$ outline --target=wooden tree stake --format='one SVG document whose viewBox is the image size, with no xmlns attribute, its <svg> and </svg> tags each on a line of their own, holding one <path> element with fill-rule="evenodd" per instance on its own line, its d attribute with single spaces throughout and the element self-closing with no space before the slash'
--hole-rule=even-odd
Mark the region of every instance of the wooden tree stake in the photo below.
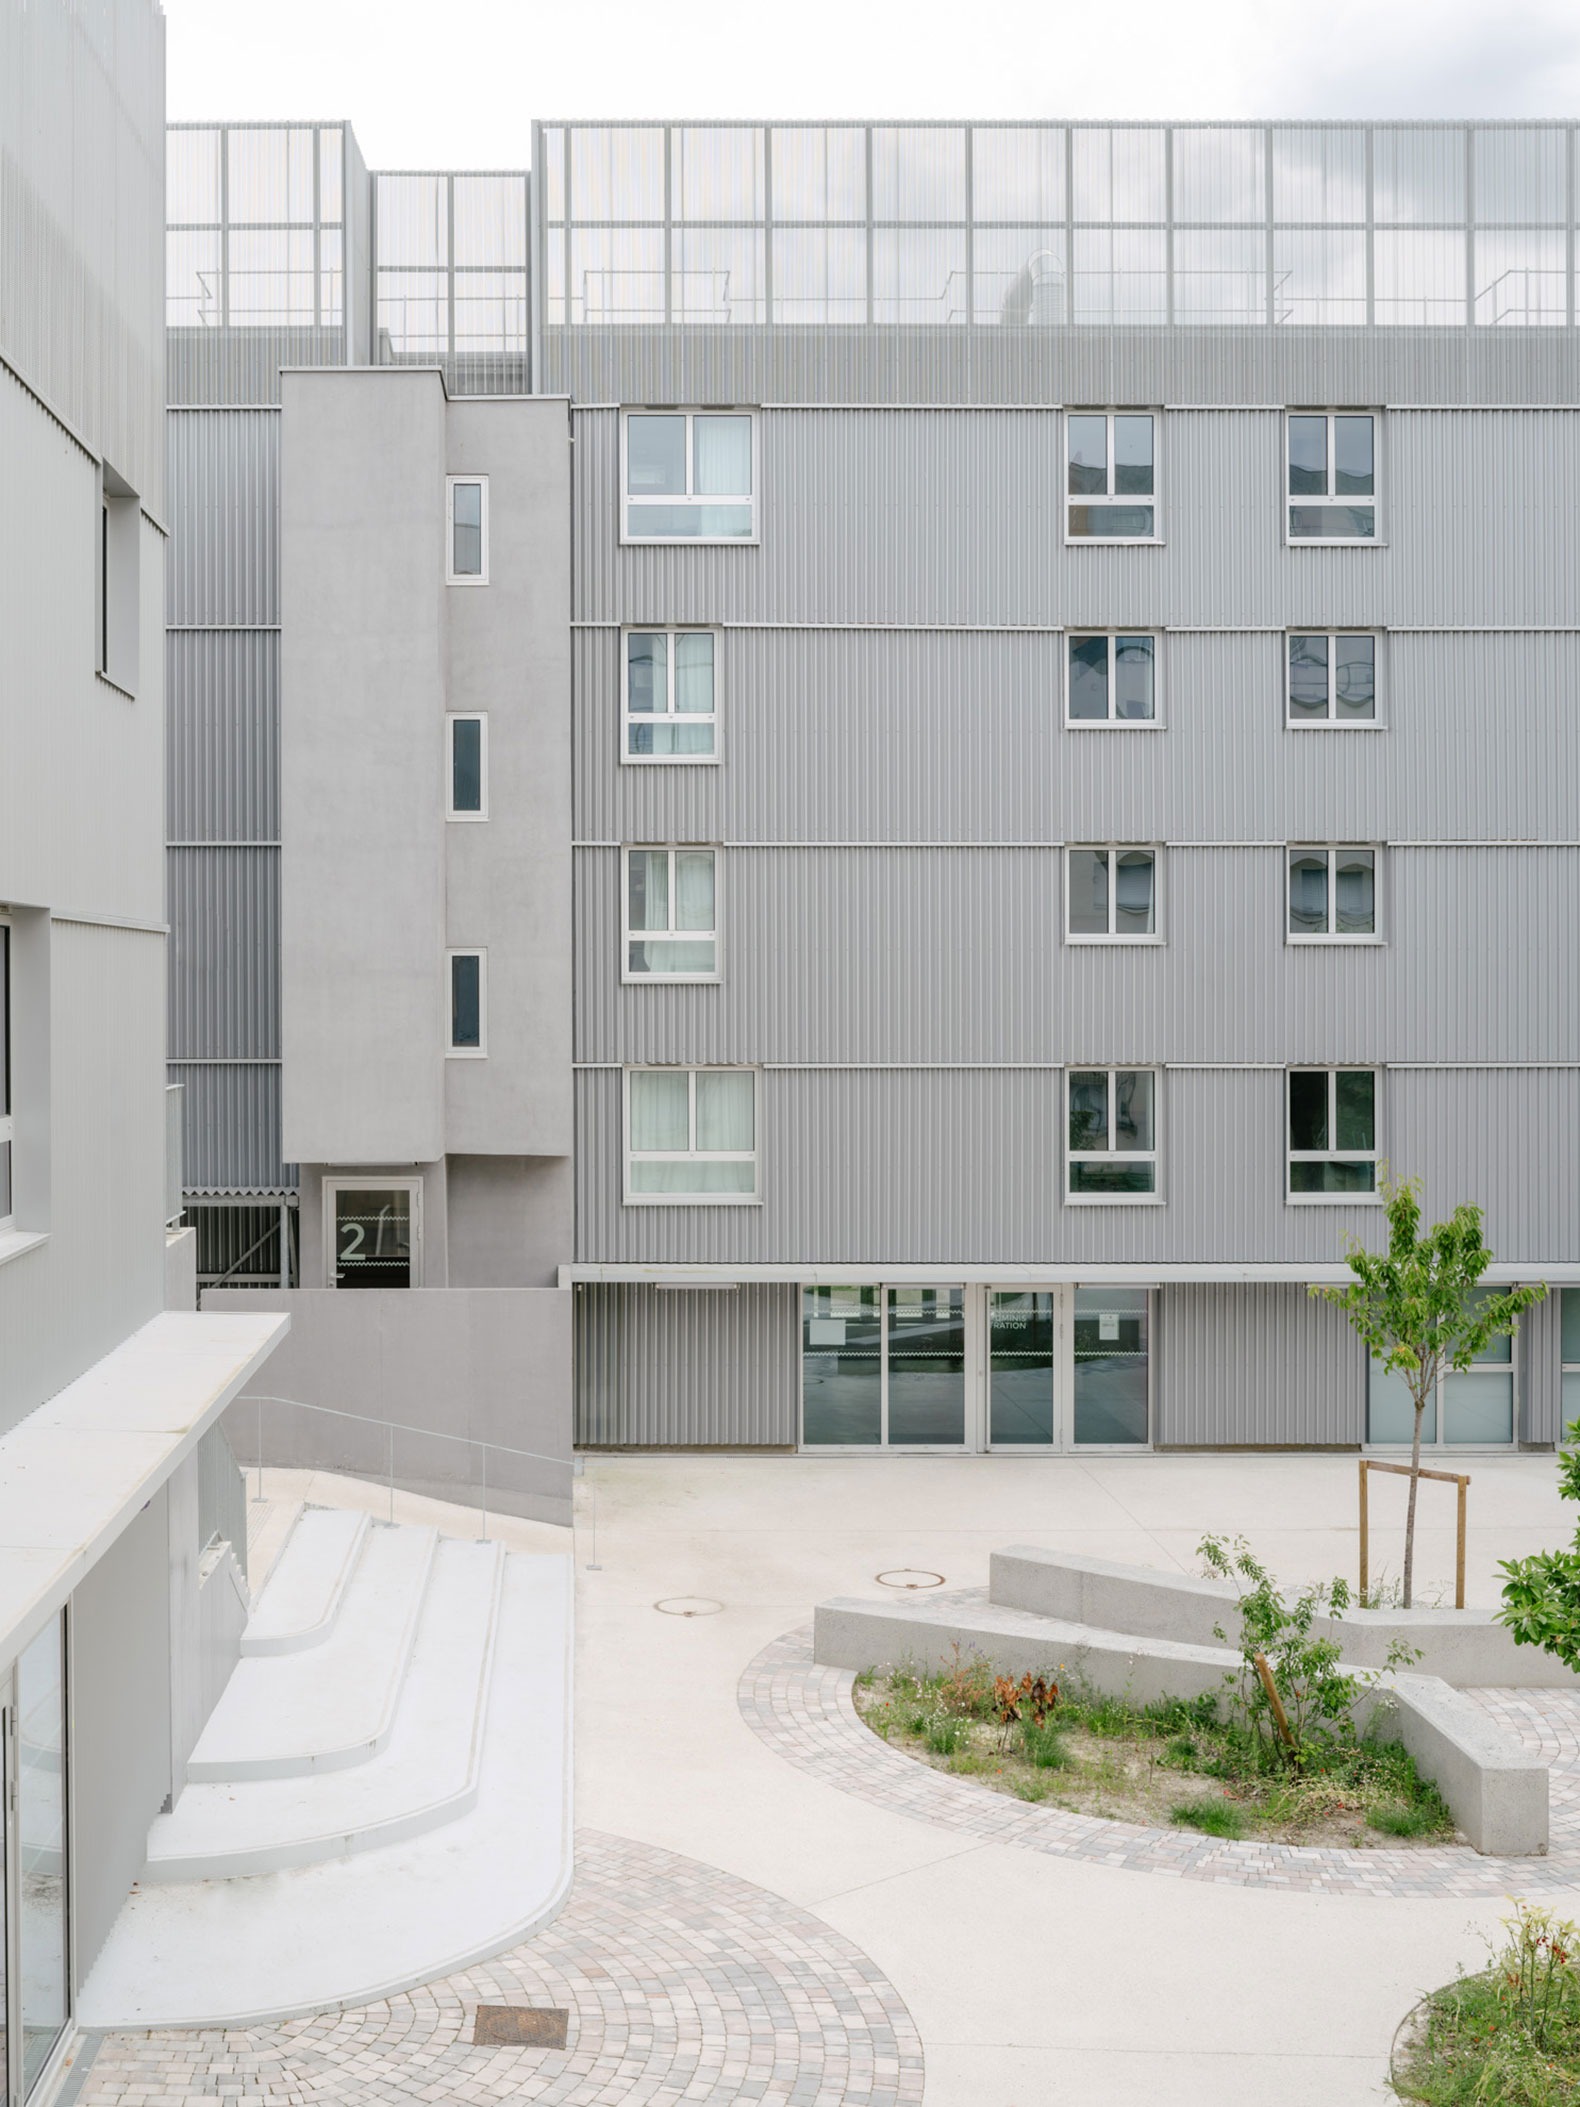
<svg viewBox="0 0 1580 2107">
<path fill-rule="evenodd" d="M 1259 1652 L 1252 1657 L 1267 1696 L 1279 1735 L 1289 1756 L 1293 1758 L 1296 1753 L 1296 1744 L 1285 1713 L 1271 1668 L 1264 1655 Z"/>
</svg>

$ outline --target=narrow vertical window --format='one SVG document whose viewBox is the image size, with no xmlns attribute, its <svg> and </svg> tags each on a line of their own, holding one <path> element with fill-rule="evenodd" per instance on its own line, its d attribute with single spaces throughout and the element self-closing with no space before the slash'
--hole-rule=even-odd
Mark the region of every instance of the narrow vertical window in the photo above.
<svg viewBox="0 0 1580 2107">
<path fill-rule="evenodd" d="M 453 714 L 447 717 L 447 817 L 453 820 L 481 820 L 487 818 L 487 716 L 480 714 Z"/>
<path fill-rule="evenodd" d="M 486 1051 L 486 953 L 475 950 L 456 950 L 449 953 L 450 982 L 449 991 L 449 1053 L 456 1056 L 482 1056 Z"/>
<path fill-rule="evenodd" d="M 486 477 L 447 477 L 448 583 L 485 584 L 488 579 L 488 481 Z"/>
<path fill-rule="evenodd" d="M 1376 418 L 1369 412 L 1301 411 L 1287 415 L 1287 512 L 1289 541 L 1346 542 L 1376 539 Z"/>
</svg>

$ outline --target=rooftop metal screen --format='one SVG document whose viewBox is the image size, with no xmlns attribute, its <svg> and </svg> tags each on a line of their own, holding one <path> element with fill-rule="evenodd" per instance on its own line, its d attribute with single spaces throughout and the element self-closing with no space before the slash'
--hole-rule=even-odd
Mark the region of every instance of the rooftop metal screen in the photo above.
<svg viewBox="0 0 1580 2107">
<path fill-rule="evenodd" d="M 795 325 L 1125 326 L 1560 326 L 1574 323 L 1575 127 L 1558 125 L 548 125 L 537 128 L 543 324 L 548 328 Z"/>
<path fill-rule="evenodd" d="M 528 234 L 529 190 L 527 174 L 433 173 L 377 173 L 373 178 L 377 363 L 441 365 L 451 395 L 523 394 L 529 387 Z"/>
</svg>

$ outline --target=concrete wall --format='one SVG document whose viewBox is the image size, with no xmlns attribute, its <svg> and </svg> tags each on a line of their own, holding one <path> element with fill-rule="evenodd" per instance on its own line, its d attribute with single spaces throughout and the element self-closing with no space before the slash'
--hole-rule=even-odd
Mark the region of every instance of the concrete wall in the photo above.
<svg viewBox="0 0 1580 2107">
<path fill-rule="evenodd" d="M 166 1243 L 165 1308 L 175 1310 L 197 1310 L 196 1259 L 196 1229 L 191 1227 L 167 1232 Z"/>
<path fill-rule="evenodd" d="M 171 1513 L 166 1491 L 159 1492 L 77 1589 L 72 1601 L 74 1880 L 78 1980 L 86 1976 L 129 1890 L 144 1865 L 147 1828 L 172 1790 Z"/>
<path fill-rule="evenodd" d="M 281 487 L 282 956 L 283 1136 L 289 1158 L 348 1163 L 434 1158 L 443 1151 L 443 820 L 437 752 L 444 693 L 444 397 L 437 375 L 300 372 L 284 376 Z"/>
<path fill-rule="evenodd" d="M 280 1309 L 292 1315 L 291 1334 L 272 1358 L 258 1391 L 380 1421 L 371 1428 L 266 1403 L 262 1407 L 262 1458 L 267 1464 L 339 1470 L 385 1482 L 392 1465 L 396 1485 L 473 1505 L 481 1504 L 486 1444 L 487 1499 L 491 1507 L 558 1523 L 570 1523 L 570 1291 L 550 1288 L 393 1291 L 204 1291 L 204 1309 Z M 227 1414 L 225 1428 L 238 1460 L 245 1465 L 259 1460 L 259 1408 L 248 1393 Z M 507 1455 L 506 1449 L 537 1452 L 551 1462 Z M 409 1430 L 394 1435 L 393 1452 L 384 1422 Z"/>
<path fill-rule="evenodd" d="M 455 1155 L 447 1163 L 448 1278 L 453 1286 L 467 1288 L 543 1287 L 557 1285 L 557 1269 L 573 1246 L 573 1170 L 568 1158 Z"/>
</svg>

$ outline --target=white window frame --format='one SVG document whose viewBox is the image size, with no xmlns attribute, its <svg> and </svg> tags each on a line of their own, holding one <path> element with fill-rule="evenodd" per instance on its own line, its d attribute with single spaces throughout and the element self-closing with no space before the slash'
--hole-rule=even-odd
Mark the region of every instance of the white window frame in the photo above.
<svg viewBox="0 0 1580 2107">
<path fill-rule="evenodd" d="M 1284 858 L 1285 894 L 1285 943 L 1290 947 L 1376 947 L 1384 945 L 1382 901 L 1383 851 L 1381 844 L 1365 841 L 1344 843 L 1294 842 L 1286 844 Z M 1335 926 L 1337 918 L 1337 857 L 1359 851 L 1373 855 L 1373 928 L 1371 932 L 1339 932 Z M 1292 925 L 1292 866 L 1295 856 L 1326 855 L 1328 872 L 1327 893 L 1328 930 L 1324 933 L 1296 932 Z"/>
<path fill-rule="evenodd" d="M 721 893 L 723 854 L 716 843 L 631 843 L 622 845 L 620 857 L 621 913 L 621 979 L 625 984 L 641 986 L 658 985 L 712 985 L 722 981 L 722 900 Z M 668 898 L 671 920 L 668 931 L 633 930 L 630 924 L 630 857 L 637 854 L 666 854 L 669 859 Z M 681 853 L 710 855 L 713 860 L 713 888 L 714 920 L 712 930 L 677 930 L 673 923 L 677 894 L 674 858 Z M 711 972 L 662 972 L 633 970 L 630 965 L 630 943 L 644 939 L 713 941 L 714 967 Z"/>
<path fill-rule="evenodd" d="M 1117 946 L 1125 948 L 1154 947 L 1163 945 L 1162 852 L 1158 844 L 1143 842 L 1114 843 L 1067 843 L 1064 854 L 1064 942 L 1071 946 Z M 1070 860 L 1076 853 L 1108 856 L 1108 902 L 1109 928 L 1107 933 L 1073 933 L 1070 926 L 1073 897 Z M 1115 929 L 1118 907 L 1115 858 L 1122 853 L 1146 854 L 1152 857 L 1152 887 L 1153 931 L 1143 934 L 1126 934 Z"/>
<path fill-rule="evenodd" d="M 15 984 L 13 924 L 8 916 L 0 915 L 0 1143 L 10 1144 L 10 1210 L 0 1214 L 0 1237 L 15 1230 L 15 1197 L 16 1163 L 14 1105 L 14 1072 L 15 1038 L 13 1000 Z"/>
<path fill-rule="evenodd" d="M 330 1289 L 339 1289 L 336 1277 L 338 1256 L 335 1232 L 335 1198 L 341 1191 L 404 1190 L 410 1192 L 411 1254 L 411 1288 L 421 1287 L 423 1268 L 423 1176 L 400 1174 L 382 1176 L 361 1175 L 325 1176 L 322 1182 L 324 1285 Z"/>
<path fill-rule="evenodd" d="M 1163 544 L 1162 441 L 1163 418 L 1160 408 L 1144 405 L 1096 407 L 1069 405 L 1062 419 L 1062 476 L 1065 510 L 1064 537 L 1067 547 L 1136 547 L 1159 546 Z M 1121 416 L 1151 418 L 1153 426 L 1153 488 L 1150 498 L 1138 495 L 1118 496 L 1113 491 L 1115 468 L 1115 418 Z M 1106 493 L 1073 494 L 1069 488 L 1070 419 L 1076 416 L 1106 418 Z M 1150 536 L 1114 535 L 1071 535 L 1070 510 L 1077 505 L 1113 508 L 1151 502 L 1155 526 Z"/>
<path fill-rule="evenodd" d="M 1509 1337 L 1510 1353 L 1506 1360 L 1477 1359 L 1464 1371 L 1442 1366 L 1433 1389 L 1431 1407 L 1435 1438 L 1428 1439 L 1423 1428 L 1422 1453 L 1435 1456 L 1507 1454 L 1519 1448 L 1522 1399 L 1517 1331 Z M 1510 1438 L 1503 1442 L 1449 1442 L 1444 1439 L 1445 1409 L 1453 1395 L 1452 1386 L 1463 1375 L 1506 1374 L 1510 1393 Z M 1367 1451 L 1396 1457 L 1410 1448 L 1410 1441 L 1388 1442 L 1375 1439 L 1372 1432 L 1371 1396 L 1373 1383 L 1380 1372 L 1375 1358 L 1367 1359 L 1366 1437 L 1364 1446 Z"/>
<path fill-rule="evenodd" d="M 444 763 L 447 820 L 460 823 L 486 821 L 489 817 L 489 721 L 487 713 L 474 711 L 446 712 Z M 479 755 L 480 805 L 478 810 L 457 810 L 454 801 L 455 780 L 454 749 L 455 726 L 464 722 L 475 722 L 480 726 Z"/>
<path fill-rule="evenodd" d="M 1560 1288 L 1559 1333 L 1560 1415 L 1561 1425 L 1565 1422 L 1562 1400 L 1564 1376 L 1573 1375 L 1580 1379 L 1580 1361 L 1567 1361 L 1563 1359 L 1562 1336 L 1563 1322 L 1563 1309 L 1562 1296 L 1573 1295 L 1580 1304 L 1580 1285 Z M 1580 1381 L 1575 1387 L 1580 1388 Z"/>
<path fill-rule="evenodd" d="M 1282 674 L 1285 728 L 1292 731 L 1325 733 L 1334 731 L 1367 733 L 1384 729 L 1382 718 L 1383 688 L 1383 633 L 1364 625 L 1334 628 L 1292 625 L 1284 634 Z M 1328 677 L 1327 716 L 1320 719 L 1294 715 L 1291 687 L 1290 647 L 1295 636 L 1322 636 L 1328 645 Z M 1368 719 L 1340 717 L 1337 710 L 1338 646 L 1339 639 L 1369 637 L 1373 643 L 1373 673 L 1374 683 L 1373 716 Z"/>
<path fill-rule="evenodd" d="M 1162 1068 L 1146 1063 L 1111 1064 L 1095 1061 L 1089 1063 L 1071 1062 L 1064 1068 L 1062 1086 L 1062 1144 L 1065 1167 L 1063 1188 L 1065 1206 L 1160 1206 L 1166 1203 L 1161 1188 Z M 1075 1074 L 1106 1073 L 1108 1086 L 1107 1124 L 1110 1146 L 1106 1149 L 1073 1151 L 1070 1145 L 1069 1091 Z M 1116 1108 L 1118 1075 L 1150 1073 L 1152 1080 L 1153 1147 L 1149 1150 L 1122 1150 L 1111 1145 L 1117 1130 Z M 1105 1193 L 1074 1191 L 1072 1173 L 1075 1163 L 1104 1163 L 1151 1164 L 1154 1190 L 1144 1193 Z"/>
<path fill-rule="evenodd" d="M 485 474 L 459 473 L 446 476 L 446 583 L 455 586 L 487 586 L 490 574 L 490 511 L 489 478 Z M 455 544 L 454 493 L 458 484 L 477 484 L 481 491 L 481 568 L 478 574 L 459 574 L 455 568 Z"/>
<path fill-rule="evenodd" d="M 1381 488 L 1383 480 L 1382 415 L 1379 409 L 1362 405 L 1317 406 L 1286 407 L 1283 422 L 1283 518 L 1285 545 L 1294 548 L 1329 547 L 1360 549 L 1382 546 Z M 1334 493 L 1336 418 L 1370 417 L 1373 427 L 1373 492 L 1369 498 Z M 1290 435 L 1292 418 L 1319 416 L 1327 419 L 1327 496 L 1305 493 L 1297 496 L 1290 489 Z M 1291 531 L 1290 512 L 1297 505 L 1372 507 L 1373 536 L 1295 536 Z"/>
<path fill-rule="evenodd" d="M 629 1207 L 664 1206 L 761 1206 L 761 1071 L 745 1064 L 704 1063 L 695 1065 L 639 1063 L 622 1070 L 622 1113 L 623 1147 L 622 1205 Z M 631 1079 L 636 1073 L 684 1073 L 688 1078 L 688 1132 L 691 1144 L 686 1151 L 643 1151 L 641 1160 L 659 1162 L 751 1162 L 754 1188 L 748 1193 L 637 1193 L 632 1190 Z M 696 1148 L 696 1077 L 705 1073 L 749 1074 L 752 1078 L 753 1147 L 751 1151 L 701 1151 Z"/>
<path fill-rule="evenodd" d="M 1151 732 L 1163 728 L 1162 701 L 1162 630 L 1142 624 L 1130 627 L 1074 626 L 1064 632 L 1062 675 L 1065 729 L 1079 731 Z M 1153 714 L 1149 719 L 1122 718 L 1115 715 L 1116 661 L 1117 646 L 1120 639 L 1145 638 L 1151 640 L 1153 672 Z M 1109 648 L 1108 700 L 1110 714 L 1105 718 L 1076 717 L 1072 713 L 1073 687 L 1070 649 L 1075 642 L 1104 638 Z"/>
<path fill-rule="evenodd" d="M 622 714 L 621 763 L 634 766 L 716 766 L 719 762 L 719 723 L 720 631 L 705 624 L 662 625 L 630 623 L 620 632 Z M 705 634 L 713 638 L 713 711 L 709 713 L 676 713 L 674 706 L 676 673 L 674 644 L 677 637 Z M 667 710 L 662 717 L 654 713 L 633 713 L 630 706 L 630 665 L 628 641 L 632 635 L 660 635 L 666 638 Z M 630 750 L 631 725 L 650 725 L 660 722 L 711 725 L 714 745 L 709 753 L 638 754 Z"/>
<path fill-rule="evenodd" d="M 1382 1119 L 1382 1069 L 1368 1064 L 1340 1063 L 1332 1065 L 1293 1063 L 1283 1071 L 1283 1118 L 1285 1138 L 1285 1200 L 1287 1205 L 1348 1206 L 1382 1204 L 1382 1196 L 1376 1188 L 1376 1166 L 1383 1160 L 1377 1142 Z M 1298 1073 L 1324 1074 L 1328 1080 L 1327 1128 L 1336 1145 L 1320 1150 L 1295 1150 L 1292 1143 L 1289 1077 Z M 1370 1074 L 1373 1080 L 1373 1147 L 1369 1150 L 1337 1147 L 1337 1078 L 1342 1074 Z M 1290 1174 L 1295 1162 L 1370 1163 L 1373 1167 L 1373 1190 L 1359 1192 L 1295 1192 Z"/>
<path fill-rule="evenodd" d="M 664 547 L 750 547 L 760 543 L 761 512 L 759 503 L 761 486 L 760 421 L 757 409 L 740 405 L 682 406 L 633 406 L 621 411 L 619 455 L 619 538 L 622 545 L 648 545 Z M 684 495 L 632 495 L 627 488 L 627 436 L 630 419 L 646 415 L 686 417 L 686 466 L 687 490 Z M 752 491 L 748 493 L 696 493 L 690 488 L 694 478 L 693 422 L 697 416 L 741 416 L 750 419 Z M 717 535 L 713 536 L 640 535 L 631 533 L 628 507 L 687 506 L 699 509 L 710 504 L 750 504 L 751 532 L 744 536 Z"/>
<path fill-rule="evenodd" d="M 488 954 L 486 949 L 478 946 L 447 947 L 444 983 L 444 1034 L 446 1057 L 450 1059 L 480 1059 L 488 1057 Z M 459 957 L 476 958 L 479 963 L 479 1044 L 475 1047 L 456 1046 L 451 1037 L 454 1025 L 453 961 Z"/>
</svg>

